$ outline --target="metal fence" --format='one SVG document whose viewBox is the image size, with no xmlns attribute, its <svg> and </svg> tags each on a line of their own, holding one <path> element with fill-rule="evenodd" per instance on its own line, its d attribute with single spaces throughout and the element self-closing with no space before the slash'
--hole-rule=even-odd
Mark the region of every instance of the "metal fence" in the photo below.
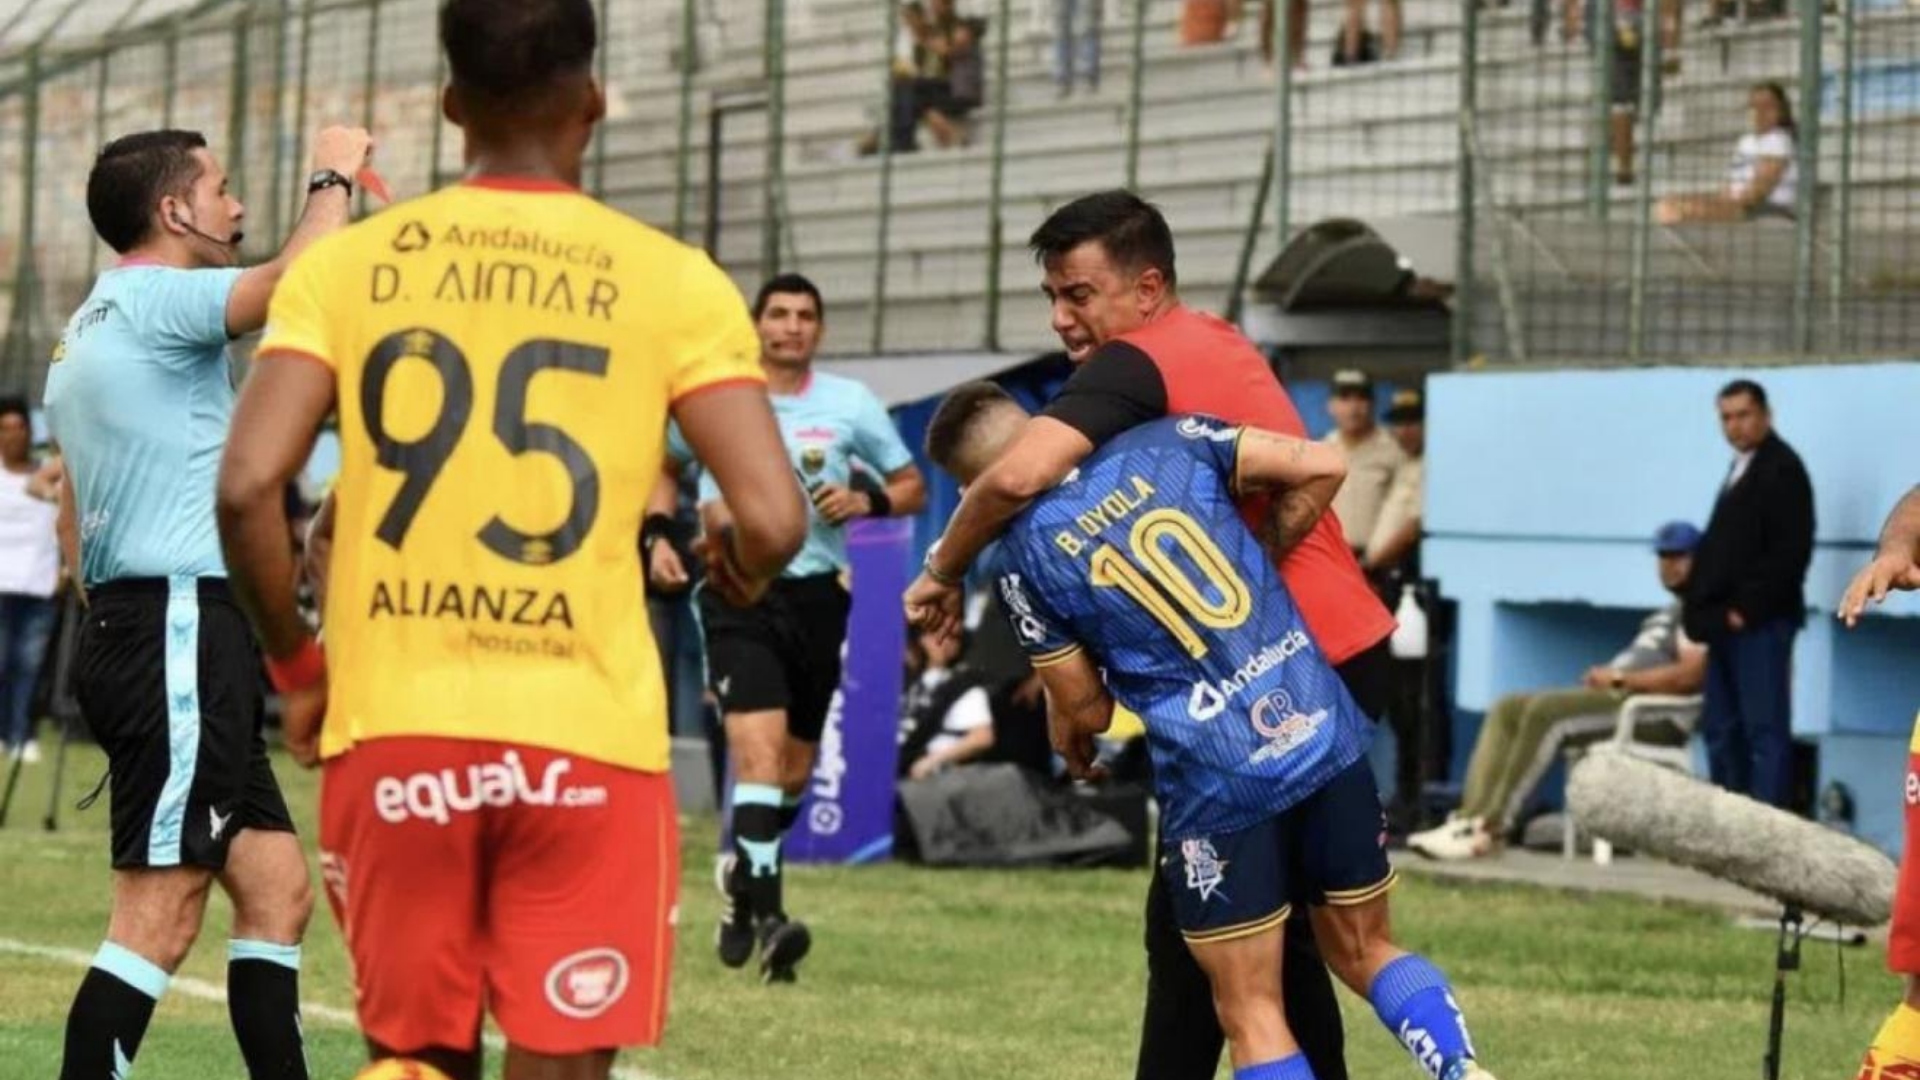
<svg viewBox="0 0 1920 1080">
<path fill-rule="evenodd" d="M 1748 0 L 1700 24 L 1712 7 L 1682 10 L 1679 0 L 1602 1 L 1547 12 L 1527 36 L 1483 29 L 1467 42 L 1479 62 L 1462 98 L 1473 105 L 1461 136 L 1473 179 L 1460 203 L 1475 239 L 1471 265 L 1462 264 L 1468 302 L 1461 349 L 1499 360 L 1612 357 L 1631 359 L 1910 355 L 1920 320 L 1920 278 L 1911 269 L 1920 244 L 1920 9 L 1850 0 Z"/>
<path fill-rule="evenodd" d="M 1453 289 L 1454 358 L 1461 361 L 1730 360 L 1911 354 L 1920 307 L 1920 8 L 1879 0 L 1583 0 L 1372 0 L 1358 34 L 1338 0 L 962 0 L 985 85 L 984 101 L 952 125 L 909 121 L 892 137 L 894 110 L 927 90 L 913 79 L 912 10 L 889 0 L 599 0 L 611 113 L 590 163 L 589 187 L 613 204 L 711 250 L 746 287 L 776 268 L 798 268 L 822 283 L 832 309 L 829 349 L 844 353 L 1038 349 L 1051 344 L 1023 239 L 1051 206 L 1099 186 L 1132 185 L 1165 207 L 1179 237 L 1183 291 L 1201 307 L 1232 308 L 1251 277 L 1306 225 L 1335 216 L 1365 220 L 1405 254 L 1419 276 Z M 247 256 L 266 256 L 292 225 L 311 132 L 326 122 L 363 122 L 377 134 L 379 164 L 400 195 L 423 193 L 457 171 L 457 137 L 438 119 L 434 0 L 113 0 L 110 24 L 99 0 L 15 0 L 40 11 L 31 33 L 0 3 L 0 288 L 7 319 L 0 384 L 37 390 L 54 335 L 106 260 L 84 213 L 84 176 L 98 146 L 118 133 L 171 124 L 206 131 L 249 205 Z M 1750 104 L 1773 83 L 1798 120 L 1790 137 L 1756 128 Z M 1794 174 L 1753 208 L 1735 204 L 1736 187 L 1785 154 Z"/>
</svg>

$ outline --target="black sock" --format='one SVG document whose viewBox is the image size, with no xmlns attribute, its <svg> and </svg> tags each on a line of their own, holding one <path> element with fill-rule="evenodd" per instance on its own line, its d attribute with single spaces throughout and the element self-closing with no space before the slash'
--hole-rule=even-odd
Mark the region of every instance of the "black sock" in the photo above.
<svg viewBox="0 0 1920 1080">
<path fill-rule="evenodd" d="M 309 1080 L 299 1010 L 298 988 L 301 947 L 237 938 L 229 946 L 228 997 L 230 1019 L 251 1080 Z"/>
<path fill-rule="evenodd" d="M 780 809 L 779 828 L 783 837 L 790 832 L 797 821 L 800 811 L 801 796 L 783 795 L 783 799 Z"/>
<path fill-rule="evenodd" d="M 736 872 L 742 874 L 750 909 L 756 922 L 770 918 L 784 918 L 781 882 L 780 829 L 782 792 L 776 786 L 740 783 L 734 789 L 732 831 L 736 857 Z"/>
<path fill-rule="evenodd" d="M 101 946 L 77 993 L 68 1016 L 60 1080 L 100 1080 L 111 1077 L 124 1077 L 129 1073 L 159 997 L 164 993 L 171 977 L 147 959 L 109 941 Z"/>
</svg>

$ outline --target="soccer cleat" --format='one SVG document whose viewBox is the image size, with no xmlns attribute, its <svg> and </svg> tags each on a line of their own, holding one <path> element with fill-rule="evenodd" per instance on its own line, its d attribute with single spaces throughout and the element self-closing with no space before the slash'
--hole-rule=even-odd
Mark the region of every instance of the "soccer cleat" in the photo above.
<svg viewBox="0 0 1920 1080">
<path fill-rule="evenodd" d="M 762 924 L 760 934 L 761 955 L 760 970 L 763 982 L 768 984 L 796 982 L 795 966 L 808 954 L 811 944 L 810 933 L 804 923 L 782 919 L 770 919 Z"/>
<path fill-rule="evenodd" d="M 1481 1066 L 1476 1060 L 1468 1059 L 1456 1063 L 1453 1068 L 1449 1069 L 1442 1080 L 1496 1080 L 1493 1074 Z"/>
<path fill-rule="evenodd" d="M 716 936 L 716 951 L 721 963 L 730 968 L 741 968 L 752 958 L 757 942 L 753 928 L 750 907 L 744 892 L 737 892 L 731 887 L 736 857 L 730 853 L 717 860 L 715 884 L 722 898 L 723 904 Z"/>
<path fill-rule="evenodd" d="M 1407 845 L 1409 849 L 1425 857 L 1442 861 L 1455 861 L 1475 858 L 1486 854 L 1492 849 L 1492 838 L 1479 818 L 1455 818 L 1438 827 L 1408 836 Z"/>
</svg>

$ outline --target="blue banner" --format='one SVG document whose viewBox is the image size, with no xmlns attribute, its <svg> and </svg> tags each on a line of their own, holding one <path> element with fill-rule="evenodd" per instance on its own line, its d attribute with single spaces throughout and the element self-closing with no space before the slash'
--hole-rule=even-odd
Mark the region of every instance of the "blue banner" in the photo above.
<svg viewBox="0 0 1920 1080">
<path fill-rule="evenodd" d="M 898 731 L 906 630 L 900 600 L 906 588 L 913 523 L 902 519 L 857 521 L 849 529 L 852 599 L 841 687 L 835 696 L 822 734 L 817 762 L 798 820 L 783 844 L 786 858 L 795 862 L 860 863 L 886 858 L 891 850 Z"/>
</svg>

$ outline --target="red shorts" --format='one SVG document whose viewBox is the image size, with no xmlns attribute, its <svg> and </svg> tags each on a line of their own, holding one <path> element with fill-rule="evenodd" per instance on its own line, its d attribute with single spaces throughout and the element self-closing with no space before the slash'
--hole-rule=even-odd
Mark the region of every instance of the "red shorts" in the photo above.
<svg viewBox="0 0 1920 1080">
<path fill-rule="evenodd" d="M 671 779 L 545 750 L 503 743 L 419 737 L 368 740 L 323 766 L 320 838 L 323 879 L 355 968 L 358 1018 L 368 1038 L 402 1055 L 431 1047 L 470 1050 L 479 1035 L 483 1009 L 490 1009 L 511 1044 L 553 1056 L 658 1042 L 664 1027 L 679 871 L 678 830 Z"/>
<path fill-rule="evenodd" d="M 1888 950 L 1888 967 L 1895 973 L 1920 975 L 1920 751 L 1910 747 L 1909 758 L 1904 784 L 1904 843 L 1893 907 Z M 1920 720 L 1916 720 L 1914 744 L 1920 747 Z"/>
</svg>

